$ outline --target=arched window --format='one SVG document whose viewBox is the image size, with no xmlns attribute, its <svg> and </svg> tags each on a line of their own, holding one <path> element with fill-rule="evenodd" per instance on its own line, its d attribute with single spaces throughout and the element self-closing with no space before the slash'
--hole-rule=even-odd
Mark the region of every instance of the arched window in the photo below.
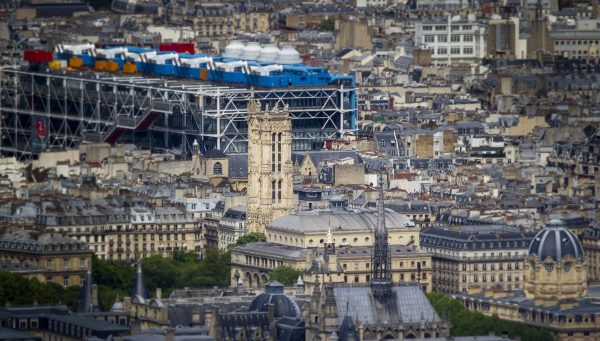
<svg viewBox="0 0 600 341">
<path fill-rule="evenodd" d="M 213 167 L 213 174 L 216 175 L 221 175 L 223 174 L 223 170 L 222 165 L 220 162 L 216 162 Z"/>
</svg>

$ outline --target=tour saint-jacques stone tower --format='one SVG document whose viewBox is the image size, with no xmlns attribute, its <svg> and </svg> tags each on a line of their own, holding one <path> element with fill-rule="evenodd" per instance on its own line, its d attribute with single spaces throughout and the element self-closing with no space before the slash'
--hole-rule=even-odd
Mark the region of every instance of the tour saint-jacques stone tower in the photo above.
<svg viewBox="0 0 600 341">
<path fill-rule="evenodd" d="M 274 220 L 291 212 L 294 204 L 293 195 L 293 165 L 291 158 L 292 127 L 287 105 L 281 110 L 277 107 L 271 110 L 267 107 L 262 112 L 260 101 L 251 98 L 248 103 L 248 203 L 247 216 L 248 228 L 250 232 L 264 232 L 267 225 Z"/>
</svg>

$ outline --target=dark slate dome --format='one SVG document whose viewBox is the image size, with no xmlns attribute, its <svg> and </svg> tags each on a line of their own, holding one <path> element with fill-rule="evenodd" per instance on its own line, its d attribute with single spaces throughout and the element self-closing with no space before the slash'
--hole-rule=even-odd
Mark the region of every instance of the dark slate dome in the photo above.
<svg viewBox="0 0 600 341">
<path fill-rule="evenodd" d="M 566 228 L 564 222 L 558 219 L 553 219 L 547 223 L 546 228 L 543 229 L 536 234 L 529 247 L 529 255 L 534 255 L 540 261 L 544 261 L 547 257 L 551 257 L 554 261 L 558 261 L 564 257 L 570 255 L 579 260 L 583 260 L 583 250 L 580 242 L 576 236 Z"/>
<path fill-rule="evenodd" d="M 266 286 L 266 292 L 259 294 L 251 303 L 248 309 L 250 311 L 267 312 L 269 303 L 274 305 L 274 318 L 291 317 L 300 317 L 300 310 L 298 306 L 294 301 L 284 294 L 284 285 L 276 281 L 271 281 Z"/>
</svg>

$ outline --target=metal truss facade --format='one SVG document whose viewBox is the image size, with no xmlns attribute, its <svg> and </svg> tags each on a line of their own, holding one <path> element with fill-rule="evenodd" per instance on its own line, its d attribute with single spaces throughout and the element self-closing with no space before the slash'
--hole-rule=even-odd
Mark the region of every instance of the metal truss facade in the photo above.
<svg viewBox="0 0 600 341">
<path fill-rule="evenodd" d="M 299 87 L 264 89 L 237 88 L 193 80 L 152 78 L 140 76 L 119 76 L 94 72 L 66 71 L 29 71 L 12 68 L 2 68 L 0 74 L 0 150 L 3 155 L 16 155 L 21 158 L 35 157 L 41 150 L 62 150 L 75 147 L 84 142 L 132 143 L 145 148 L 179 150 L 184 157 L 190 154 L 195 140 L 206 150 L 216 148 L 228 153 L 245 153 L 247 149 L 247 100 L 253 96 L 269 107 L 288 105 L 292 121 L 294 150 L 319 149 L 325 139 L 338 137 L 345 132 L 354 130 L 356 109 L 355 90 L 341 85 L 315 88 Z"/>
</svg>

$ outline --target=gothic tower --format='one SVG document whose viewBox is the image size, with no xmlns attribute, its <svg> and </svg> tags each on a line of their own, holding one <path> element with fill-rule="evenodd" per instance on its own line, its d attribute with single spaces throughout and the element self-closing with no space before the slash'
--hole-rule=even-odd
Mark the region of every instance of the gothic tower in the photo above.
<svg viewBox="0 0 600 341">
<path fill-rule="evenodd" d="M 248 196 L 247 221 L 249 232 L 264 232 L 266 227 L 274 220 L 291 212 L 293 208 L 293 164 L 291 160 L 291 122 L 287 105 L 281 112 L 277 106 L 271 112 L 268 107 L 262 112 L 260 102 L 251 98 L 248 103 Z"/>
<path fill-rule="evenodd" d="M 388 244 L 388 232 L 385 223 L 384 198 L 384 181 L 381 173 L 379 176 L 379 197 L 377 205 L 378 210 L 377 225 L 375 231 L 375 238 L 372 259 L 372 268 L 371 289 L 374 297 L 381 301 L 388 299 L 391 295 L 392 290 L 391 275 L 391 256 Z"/>
</svg>

